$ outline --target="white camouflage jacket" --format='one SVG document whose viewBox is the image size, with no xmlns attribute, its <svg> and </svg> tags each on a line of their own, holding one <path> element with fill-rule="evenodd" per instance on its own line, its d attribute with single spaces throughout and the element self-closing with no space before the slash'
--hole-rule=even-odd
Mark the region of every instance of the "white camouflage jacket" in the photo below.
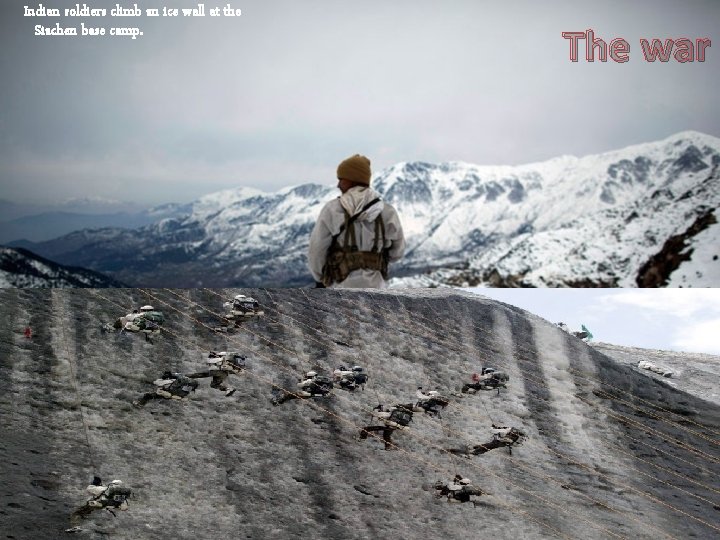
<svg viewBox="0 0 720 540">
<path fill-rule="evenodd" d="M 350 189 L 341 196 L 327 203 L 321 211 L 310 238 L 308 258 L 308 266 L 316 282 L 322 281 L 322 272 L 326 259 L 328 249 L 332 241 L 332 236 L 338 234 L 345 220 L 343 208 L 352 216 L 362 209 L 366 204 L 379 197 L 379 193 L 368 187 L 358 186 Z M 405 250 L 405 242 L 402 227 L 397 212 L 390 204 L 379 201 L 358 217 L 355 222 L 356 241 L 360 251 L 370 251 L 373 246 L 375 231 L 374 220 L 381 214 L 385 227 L 385 248 L 389 249 L 389 262 L 395 262 L 401 259 Z M 343 282 L 333 284 L 332 288 L 386 288 L 387 284 L 378 270 L 359 269 L 352 272 Z M 344 232 L 337 238 L 341 243 L 344 239 Z"/>
</svg>

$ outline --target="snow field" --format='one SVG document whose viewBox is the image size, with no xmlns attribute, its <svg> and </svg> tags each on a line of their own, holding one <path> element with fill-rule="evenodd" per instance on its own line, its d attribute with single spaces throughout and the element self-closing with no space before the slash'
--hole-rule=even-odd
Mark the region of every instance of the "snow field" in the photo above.
<svg viewBox="0 0 720 540">
<path fill-rule="evenodd" d="M 491 531 L 494 538 L 548 538 L 556 527 L 563 537 L 608 538 L 611 531 L 623 537 L 658 538 L 657 526 L 676 537 L 707 534 L 708 529 L 620 486 L 643 488 L 695 515 L 712 521 L 715 510 L 687 502 L 683 493 L 636 474 L 643 466 L 635 456 L 687 473 L 691 467 L 673 458 L 686 456 L 688 450 L 675 447 L 667 459 L 627 441 L 625 428 L 602 412 L 610 406 L 627 415 L 627 407 L 591 394 L 597 386 L 624 384 L 646 398 L 693 411 L 693 418 L 720 430 L 716 406 L 698 407 L 699 400 L 663 386 L 646 387 L 649 379 L 594 352 L 584 344 L 517 309 L 457 291 L 207 290 L 127 290 L 59 291 L 50 311 L 47 291 L 3 291 L 0 346 L 12 361 L 2 364 L 0 407 L 10 426 L 32 421 L 32 434 L 0 432 L 0 454 L 27 469 L 10 468 L 5 485 L 45 508 L 0 505 L 15 536 L 22 539 L 25 516 L 33 514 L 40 530 L 54 532 L 64 525 L 68 513 L 84 499 L 84 486 L 94 473 L 123 479 L 137 493 L 130 510 L 116 518 L 96 514 L 87 523 L 98 534 L 119 538 L 297 538 L 322 536 L 332 538 L 467 538 L 468 531 Z M 130 405 L 165 368 L 188 372 L 203 369 L 208 350 L 234 350 L 248 354 L 248 371 L 227 381 L 239 390 L 229 399 L 203 381 L 184 403 L 150 402 L 140 411 Z M 386 452 L 377 440 L 358 441 L 357 430 L 368 422 L 368 411 L 380 400 L 387 405 L 413 401 L 417 384 L 450 392 L 451 403 L 438 420 L 416 413 L 410 430 L 392 436 L 400 449 Z M 366 366 L 371 378 L 364 392 L 351 393 L 336 389 L 334 398 L 270 405 L 271 382 L 292 386 L 303 371 L 317 366 L 327 373 L 341 362 Z M 222 300 L 240 292 L 256 297 L 266 309 L 266 317 L 249 323 L 233 334 L 213 334 L 192 319 L 201 319 L 201 305 L 219 312 Z M 100 334 L 98 321 L 108 321 L 128 307 L 150 303 L 166 312 L 166 331 L 150 345 L 137 335 Z M 497 422 L 522 427 L 531 437 L 510 456 L 500 449 L 468 459 L 448 455 L 443 448 L 487 442 L 491 436 L 489 415 Z M 481 497 L 478 506 L 449 504 L 433 497 L 432 482 L 449 480 L 458 471 L 491 494 Z M 511 376 L 508 390 L 468 395 L 458 392 L 462 383 L 484 363 L 506 370 Z M 84 410 L 91 421 L 87 446 L 77 412 L 67 406 L 74 391 L 60 340 L 72 340 Z M 40 331 L 30 344 L 10 331 L 7 321 L 30 316 Z M 676 437 L 675 429 L 637 414 L 632 417 Z M 693 477 L 707 485 L 713 476 L 697 471 Z M 562 425 L 558 442 L 550 436 L 554 425 Z M 575 443 L 576 430 L 586 435 L 587 442 Z M 571 368 L 598 382 L 567 374 Z M 590 465 L 590 472 L 572 463 L 570 459 Z M 53 446 L 50 463 L 42 444 Z M 660 480 L 670 475 L 648 468 Z M 30 477 L 45 487 L 28 487 Z M 705 462 L 708 472 L 718 472 L 717 466 Z M 593 500 L 619 509 L 609 511 Z M 90 450 L 98 468 L 88 463 Z M 616 443 L 633 458 L 617 452 Z"/>
</svg>

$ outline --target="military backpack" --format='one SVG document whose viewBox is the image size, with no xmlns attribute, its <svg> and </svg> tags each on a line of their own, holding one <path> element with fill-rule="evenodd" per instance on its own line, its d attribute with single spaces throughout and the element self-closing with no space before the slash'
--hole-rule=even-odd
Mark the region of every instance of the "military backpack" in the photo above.
<svg viewBox="0 0 720 540">
<path fill-rule="evenodd" d="M 384 248 L 385 242 L 385 227 L 381 214 L 375 220 L 375 232 L 373 244 L 371 251 L 359 251 L 357 243 L 354 223 L 358 217 L 375 204 L 380 202 L 380 198 L 376 198 L 364 206 L 359 212 L 352 216 L 343 208 L 345 220 L 338 233 L 333 235 L 323 270 L 322 282 L 326 287 L 344 281 L 352 271 L 359 269 L 367 269 L 380 271 L 384 279 L 388 279 L 388 250 Z M 345 231 L 342 246 L 338 241 L 339 236 Z"/>
</svg>

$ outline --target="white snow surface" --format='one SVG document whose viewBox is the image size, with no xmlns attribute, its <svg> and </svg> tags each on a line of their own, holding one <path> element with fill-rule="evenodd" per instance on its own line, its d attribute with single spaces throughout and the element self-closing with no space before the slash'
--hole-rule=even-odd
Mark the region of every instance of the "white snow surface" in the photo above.
<svg viewBox="0 0 720 540">
<path fill-rule="evenodd" d="M 707 354 L 657 350 L 615 345 L 601 342 L 589 342 L 588 344 L 594 349 L 612 358 L 620 363 L 631 367 L 637 371 L 660 382 L 711 402 L 720 405 L 720 356 Z M 671 370 L 673 374 L 671 378 L 666 378 L 659 374 L 637 367 L 638 362 L 644 360 Z"/>
<path fill-rule="evenodd" d="M 230 189 L 205 195 L 192 204 L 193 215 L 197 218 L 204 217 L 214 213 L 237 202 L 255 196 L 262 195 L 265 193 L 254 188 L 242 187 L 240 188 Z"/>
</svg>

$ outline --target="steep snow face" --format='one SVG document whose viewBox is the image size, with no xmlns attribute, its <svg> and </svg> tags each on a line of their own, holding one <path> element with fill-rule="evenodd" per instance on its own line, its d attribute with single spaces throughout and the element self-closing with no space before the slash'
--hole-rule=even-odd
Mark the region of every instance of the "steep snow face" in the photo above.
<svg viewBox="0 0 720 540">
<path fill-rule="evenodd" d="M 457 163 L 435 165 L 419 163 L 400 164 L 383 173 L 376 182 L 376 186 L 400 211 L 414 247 L 412 255 L 418 258 L 428 256 L 435 259 L 464 250 L 480 251 L 495 239 L 514 238 L 524 233 L 551 231 L 572 226 L 574 221 L 583 218 L 605 225 L 611 216 L 606 210 L 621 208 L 649 197 L 659 189 L 664 188 L 679 196 L 706 179 L 713 166 L 720 162 L 720 140 L 692 132 L 685 132 L 658 143 L 634 146 L 604 154 L 579 158 L 565 156 L 545 162 L 514 167 L 486 167 Z"/>
<path fill-rule="evenodd" d="M 718 433 L 720 429 L 720 408 L 610 359 L 537 316 L 478 296 L 445 289 L 401 291 L 132 289 L 18 290 L 0 290 L 0 464 L 0 506 L 4 535 L 15 539 L 62 538 L 71 511 L 85 501 L 84 487 L 95 473 L 107 481 L 117 477 L 134 490 L 129 509 L 116 517 L 97 511 L 83 523 L 78 538 L 156 539 L 279 538 L 466 538 L 483 529 L 499 539 L 713 537 L 717 531 Z M 164 370 L 196 372 L 206 369 L 207 352 L 236 349 L 248 356 L 246 372 L 227 379 L 238 391 L 228 398 L 204 379 L 186 401 L 154 401 L 139 409 L 131 405 Z M 413 402 L 417 386 L 437 388 L 450 399 L 439 419 L 416 412 L 408 430 L 392 434 L 397 450 L 385 451 L 380 440 L 360 440 L 360 428 L 369 425 L 373 406 Z M 370 377 L 365 391 L 348 392 L 335 388 L 333 398 L 270 404 L 272 385 L 295 390 L 298 377 L 310 368 L 325 374 L 340 365 L 364 365 Z M 101 333 L 99 324 L 147 302 L 166 313 L 165 331 L 150 344 L 138 335 Z M 241 292 L 259 300 L 266 314 L 230 334 L 215 334 L 202 325 L 214 321 L 223 301 Z M 492 441 L 492 422 L 522 429 L 529 437 L 510 454 L 502 448 L 466 458 L 448 454 Z M 435 496 L 434 482 L 448 482 L 458 473 L 486 492 L 473 503 L 453 504 Z M 508 389 L 469 395 L 460 389 L 483 364 L 509 373 Z M 26 324 L 34 330 L 31 340 L 21 334 Z"/>
<path fill-rule="evenodd" d="M 39 257 L 23 249 L 16 249 L 0 247 L 0 288 L 10 287 L 25 288 L 110 287 L 122 287 L 120 283 L 99 273 L 81 268 L 65 267 Z"/>
<path fill-rule="evenodd" d="M 720 139 L 694 132 L 682 132 L 665 140 L 580 158 L 565 155 L 545 162 L 516 166 L 480 166 L 463 163 L 400 163 L 376 175 L 373 187 L 400 212 L 408 246 L 405 258 L 393 268 L 396 277 L 410 277 L 437 270 L 427 278 L 437 283 L 501 286 L 607 286 L 720 285 L 712 245 L 720 245 L 716 224 L 720 189 L 717 168 L 720 163 Z M 207 195 L 194 204 L 191 217 L 172 219 L 129 233 L 120 231 L 112 244 L 95 241 L 91 231 L 80 241 L 77 235 L 27 247 L 66 264 L 75 264 L 109 272 L 132 284 L 189 286 L 241 284 L 263 286 L 295 286 L 312 282 L 305 265 L 309 235 L 322 206 L 339 193 L 331 186 L 303 185 L 268 194 L 245 188 Z"/>
<path fill-rule="evenodd" d="M 407 261 L 418 261 L 429 256 L 433 262 L 441 262 L 446 259 L 457 260 L 458 252 L 484 246 L 497 234 L 511 234 L 528 221 L 528 211 L 521 204 L 533 190 L 541 188 L 541 178 L 536 171 L 515 170 L 510 167 L 481 167 L 460 163 L 448 163 L 437 165 L 422 163 L 401 163 L 382 173 L 373 184 L 387 201 L 396 206 L 401 216 L 409 247 Z M 493 221 L 499 215 L 506 215 L 508 219 L 490 229 L 479 226 Z M 516 210 L 510 217 L 509 205 Z M 485 207 L 489 204 L 490 212 Z"/>
<path fill-rule="evenodd" d="M 470 267 L 483 275 L 481 279 L 494 285 L 493 279 L 506 280 L 516 277 L 526 286 L 583 286 L 587 285 L 631 287 L 638 286 L 708 286 L 720 284 L 720 264 L 716 257 L 720 243 L 715 214 L 720 202 L 720 177 L 714 172 L 694 185 L 684 182 L 652 191 L 625 205 L 578 217 L 558 228 L 517 236 L 500 243 L 481 255 L 476 255 L 470 262 Z M 677 258 L 677 265 L 663 267 L 667 260 Z M 488 268 L 496 273 L 492 276 Z"/>
<path fill-rule="evenodd" d="M 265 253 L 269 250 L 288 249 L 293 252 L 302 246 L 306 247 L 312 225 L 322 206 L 328 201 L 337 195 L 335 189 L 314 185 L 304 185 L 287 188 L 272 194 L 257 194 L 240 198 L 222 206 L 215 214 L 207 215 L 197 211 L 190 217 L 200 223 L 208 238 L 216 261 L 228 261 L 237 260 L 240 253 Z"/>
</svg>

